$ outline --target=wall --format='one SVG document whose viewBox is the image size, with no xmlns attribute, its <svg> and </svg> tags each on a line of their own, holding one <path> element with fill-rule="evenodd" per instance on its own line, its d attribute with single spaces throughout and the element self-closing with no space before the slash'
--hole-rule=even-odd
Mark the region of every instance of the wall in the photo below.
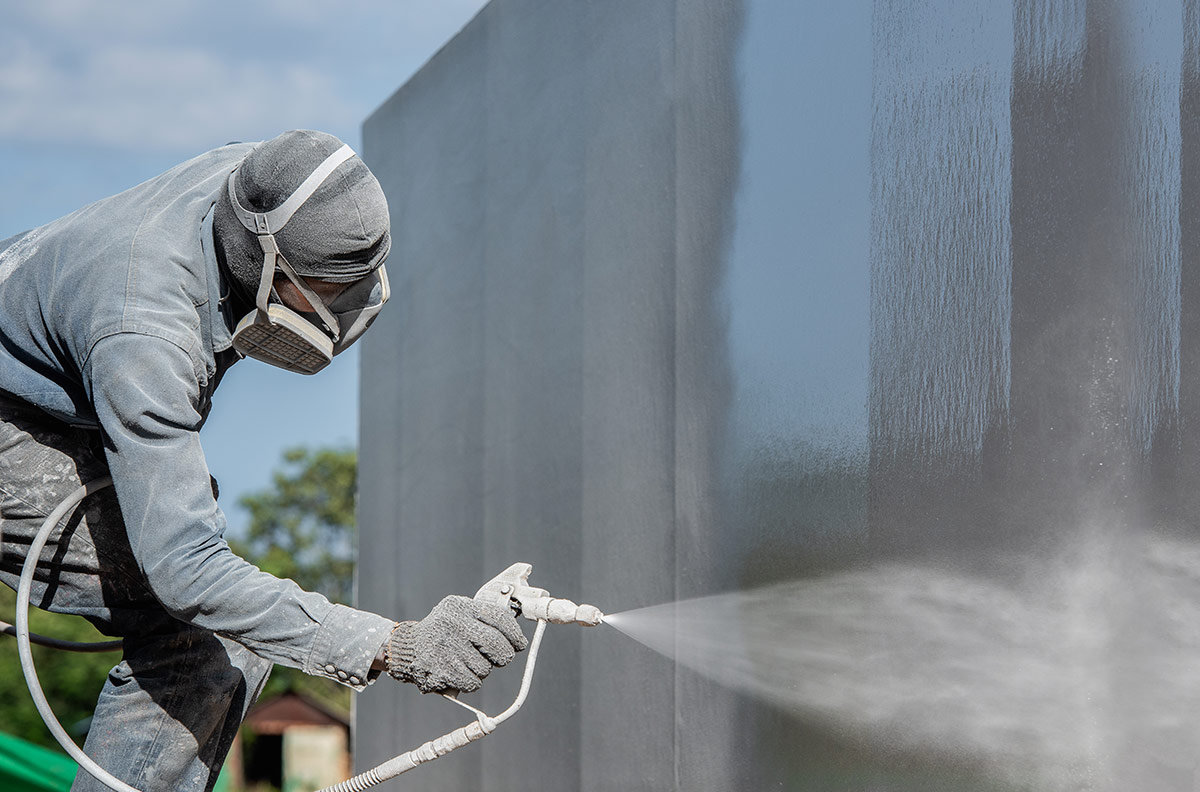
<svg viewBox="0 0 1200 792">
<path fill-rule="evenodd" d="M 837 4 L 715 0 L 495 1 L 364 123 L 364 155 L 386 189 L 393 214 L 392 303 L 362 344 L 359 603 L 372 610 L 417 619 L 448 592 L 467 593 L 517 559 L 533 563 L 535 584 L 613 613 L 680 600 L 661 646 L 678 664 L 609 628 L 549 628 L 532 697 L 516 719 L 485 740 L 400 779 L 396 789 L 795 790 L 1194 789 L 1200 696 L 1200 549 L 1194 527 L 1197 485 L 1196 245 L 1198 4 L 1121 1 L 856 0 Z M 463 723 L 464 713 L 441 700 L 380 683 L 357 701 L 355 766 L 362 769 Z M 497 672 L 479 697 L 488 712 L 502 709 L 515 691 L 515 672 Z"/>
</svg>

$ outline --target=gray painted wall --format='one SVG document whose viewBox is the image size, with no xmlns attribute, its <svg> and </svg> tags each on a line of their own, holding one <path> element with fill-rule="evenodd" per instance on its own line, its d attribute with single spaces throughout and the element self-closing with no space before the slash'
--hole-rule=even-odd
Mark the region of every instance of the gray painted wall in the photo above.
<svg viewBox="0 0 1200 792">
<path fill-rule="evenodd" d="M 363 608 L 417 619 L 447 593 L 468 593 L 515 560 L 533 563 L 535 584 L 611 613 L 725 592 L 742 594 L 682 606 L 666 643 L 679 665 L 609 628 L 550 627 L 526 709 L 491 737 L 399 779 L 394 789 L 1194 790 L 1200 724 L 1200 544 L 1196 530 L 1200 400 L 1195 277 L 1200 5 L 1194 0 L 954 0 L 797 3 L 762 0 L 496 0 L 364 124 L 364 155 L 386 189 L 393 214 L 392 303 L 362 344 L 359 595 Z M 383 682 L 357 700 L 356 767 L 363 769 L 465 722 L 461 709 Z M 477 698 L 492 713 L 513 697 L 517 672 L 498 671 Z"/>
</svg>

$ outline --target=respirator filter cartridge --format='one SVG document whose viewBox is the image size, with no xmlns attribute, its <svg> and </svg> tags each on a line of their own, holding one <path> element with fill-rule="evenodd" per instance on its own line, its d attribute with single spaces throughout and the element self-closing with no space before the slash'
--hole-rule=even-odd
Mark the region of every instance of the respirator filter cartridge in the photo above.
<svg viewBox="0 0 1200 792">
<path fill-rule="evenodd" d="M 328 336 L 298 314 L 281 305 L 272 304 L 267 307 L 268 321 L 263 321 L 260 313 L 251 313 L 240 321 L 233 334 L 233 346 L 240 353 L 285 369 L 304 374 L 313 374 L 327 366 L 333 359 L 333 342 Z"/>
</svg>

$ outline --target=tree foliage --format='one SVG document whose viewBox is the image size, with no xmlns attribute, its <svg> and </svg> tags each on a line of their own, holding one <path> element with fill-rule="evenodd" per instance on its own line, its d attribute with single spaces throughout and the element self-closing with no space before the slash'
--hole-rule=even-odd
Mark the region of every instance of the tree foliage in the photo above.
<svg viewBox="0 0 1200 792">
<path fill-rule="evenodd" d="M 285 450 L 283 467 L 274 473 L 271 488 L 243 496 L 238 504 L 249 512 L 250 522 L 245 539 L 231 543 L 235 551 L 267 572 L 296 581 L 301 587 L 322 593 L 333 601 L 346 604 L 351 602 L 354 558 L 354 524 L 356 455 L 353 449 L 343 448 L 306 449 L 301 447 Z"/>
<path fill-rule="evenodd" d="M 293 580 L 303 588 L 322 593 L 332 601 L 352 605 L 355 536 L 356 452 L 351 448 L 296 448 L 285 450 L 282 467 L 274 472 L 270 488 L 241 497 L 238 502 L 250 518 L 244 539 L 230 542 L 237 554 L 271 574 Z M 276 667 L 261 696 L 263 700 L 289 690 L 303 693 L 348 716 L 350 706 L 350 689 L 323 678 L 310 677 L 295 669 Z"/>
<path fill-rule="evenodd" d="M 85 730 L 108 670 L 120 660 L 120 653 L 83 654 L 45 648 L 33 645 L 32 652 L 40 683 L 48 701 L 62 725 L 77 738 Z M 57 747 L 57 743 L 43 723 L 27 690 L 20 666 L 16 639 L 5 636 L 0 638 L 0 730 L 48 747 Z M 90 642 L 108 640 L 82 618 L 51 613 L 30 607 L 30 631 L 66 640 Z M 16 593 L 0 583 L 0 619 L 15 623 Z"/>
</svg>

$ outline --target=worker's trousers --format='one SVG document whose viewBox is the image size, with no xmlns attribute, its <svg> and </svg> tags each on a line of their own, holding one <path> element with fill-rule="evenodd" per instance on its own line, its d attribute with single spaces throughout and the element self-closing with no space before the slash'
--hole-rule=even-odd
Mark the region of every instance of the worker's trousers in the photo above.
<svg viewBox="0 0 1200 792">
<path fill-rule="evenodd" d="M 111 487 L 88 498 L 55 532 L 42 554 L 30 603 L 52 611 L 84 616 L 106 634 L 124 639 L 123 657 L 105 679 L 84 747 L 88 755 L 116 777 L 141 790 L 211 790 L 241 722 L 266 680 L 272 665 L 238 643 L 170 617 L 157 602 L 133 558 Z M 0 393 L 0 579 L 15 589 L 28 547 L 45 517 L 82 483 L 107 474 L 100 434 L 63 425 L 36 409 Z M 81 770 L 71 790 L 107 790 L 105 786 Z"/>
</svg>

